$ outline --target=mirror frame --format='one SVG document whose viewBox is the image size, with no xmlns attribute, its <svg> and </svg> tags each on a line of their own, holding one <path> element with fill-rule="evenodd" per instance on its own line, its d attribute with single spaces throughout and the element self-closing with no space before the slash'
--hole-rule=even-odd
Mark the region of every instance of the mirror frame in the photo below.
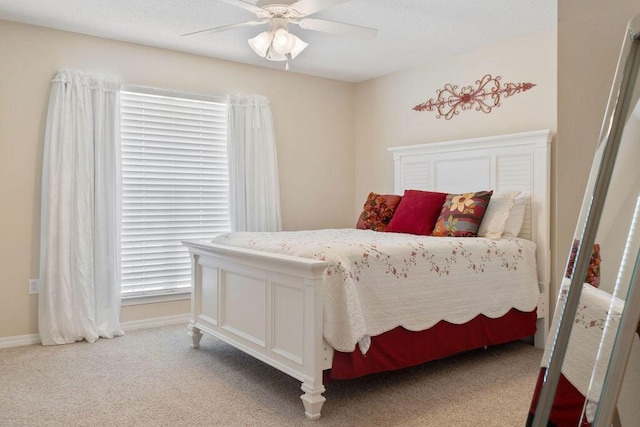
<svg viewBox="0 0 640 427">
<path fill-rule="evenodd" d="M 550 331 L 549 337 L 554 340 L 551 349 L 551 356 L 543 382 L 532 425 L 534 427 L 547 427 L 560 376 L 572 328 L 578 307 L 584 278 L 588 269 L 593 245 L 595 240 L 624 128 L 628 115 L 633 108 L 631 104 L 636 80 L 640 66 L 640 14 L 628 23 L 599 139 L 599 148 L 605 143 L 601 158 L 595 157 L 582 205 L 580 218 L 584 218 L 584 225 L 579 219 L 574 236 L 580 236 L 573 272 L 564 305 L 555 308 L 560 311 L 558 327 L 556 331 Z M 634 269 L 618 331 L 605 378 L 593 425 L 598 426 L 610 426 L 612 421 L 632 341 L 625 338 L 636 331 L 640 310 L 640 259 L 636 254 Z"/>
</svg>

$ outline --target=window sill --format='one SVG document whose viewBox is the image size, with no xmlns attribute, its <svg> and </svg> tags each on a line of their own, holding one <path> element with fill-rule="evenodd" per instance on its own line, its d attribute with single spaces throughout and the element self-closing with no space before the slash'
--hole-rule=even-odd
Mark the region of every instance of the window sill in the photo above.
<svg viewBox="0 0 640 427">
<path fill-rule="evenodd" d="M 149 295 L 140 295 L 128 296 L 122 297 L 121 302 L 121 306 L 128 306 L 148 304 L 184 300 L 189 300 L 191 297 L 191 291 L 185 291 L 183 292 L 177 292 L 161 294 Z"/>
</svg>

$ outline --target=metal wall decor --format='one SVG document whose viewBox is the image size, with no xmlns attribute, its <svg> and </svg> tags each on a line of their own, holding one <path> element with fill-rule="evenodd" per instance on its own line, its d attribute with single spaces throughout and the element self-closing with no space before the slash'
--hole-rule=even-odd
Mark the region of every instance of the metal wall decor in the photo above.
<svg viewBox="0 0 640 427">
<path fill-rule="evenodd" d="M 533 88 L 537 84 L 529 83 L 500 83 L 501 76 L 492 77 L 489 73 L 475 82 L 476 87 L 471 85 L 458 88 L 458 85 L 446 84 L 443 89 L 437 89 L 437 99 L 432 98 L 425 102 L 417 105 L 412 109 L 416 111 L 437 111 L 436 119 L 444 117 L 448 121 L 463 110 L 468 110 L 475 107 L 475 111 L 481 111 L 485 113 L 490 113 L 493 108 L 500 106 L 503 98 L 507 98 L 515 94 L 523 92 Z"/>
</svg>

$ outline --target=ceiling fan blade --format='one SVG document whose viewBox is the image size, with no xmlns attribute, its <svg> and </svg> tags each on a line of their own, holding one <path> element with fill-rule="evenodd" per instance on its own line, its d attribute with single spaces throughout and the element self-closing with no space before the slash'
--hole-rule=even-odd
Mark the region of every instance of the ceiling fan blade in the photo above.
<svg viewBox="0 0 640 427">
<path fill-rule="evenodd" d="M 261 8 L 253 4 L 240 0 L 222 0 L 222 1 L 235 6 L 248 10 L 254 13 L 260 17 L 264 17 L 268 16 L 268 12 Z"/>
<path fill-rule="evenodd" d="M 301 15 L 306 16 L 348 1 L 350 0 L 300 0 L 290 6 L 293 9 L 301 14 Z"/>
<path fill-rule="evenodd" d="M 312 18 L 303 18 L 296 22 L 291 20 L 291 23 L 297 23 L 301 28 L 335 34 L 349 36 L 361 39 L 371 39 L 375 37 L 377 33 L 377 30 L 372 28 L 343 23 Z"/>
<path fill-rule="evenodd" d="M 268 23 L 268 19 L 257 21 L 250 21 L 234 24 L 206 29 L 180 35 L 183 37 L 201 33 L 206 32 L 220 32 L 242 27 L 255 26 Z"/>
</svg>

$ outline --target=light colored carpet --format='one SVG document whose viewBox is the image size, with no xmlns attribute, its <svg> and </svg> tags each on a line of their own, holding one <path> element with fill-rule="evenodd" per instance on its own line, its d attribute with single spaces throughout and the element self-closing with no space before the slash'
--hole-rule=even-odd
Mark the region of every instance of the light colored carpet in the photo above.
<svg viewBox="0 0 640 427">
<path fill-rule="evenodd" d="M 543 352 L 522 341 L 471 352 L 412 368 L 346 381 L 334 381 L 328 384 L 321 419 L 317 421 L 305 420 L 299 382 L 205 334 L 198 350 L 191 349 L 185 326 L 172 326 L 130 332 L 117 339 L 53 347 L 27 346 L 0 350 L 0 426 L 330 426 L 464 426 L 503 427 L 524 425 Z"/>
</svg>

